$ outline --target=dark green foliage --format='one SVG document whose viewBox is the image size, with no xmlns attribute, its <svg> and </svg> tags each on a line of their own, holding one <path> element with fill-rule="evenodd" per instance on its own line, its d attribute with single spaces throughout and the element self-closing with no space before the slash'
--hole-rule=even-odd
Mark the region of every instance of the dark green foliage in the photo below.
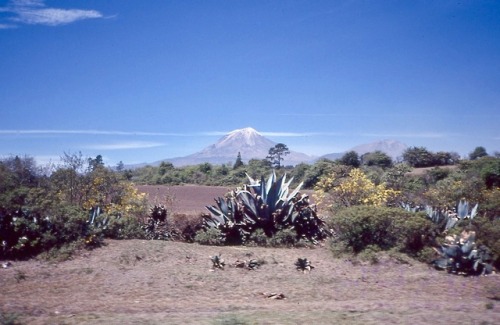
<svg viewBox="0 0 500 325">
<path fill-rule="evenodd" d="M 483 216 L 479 216 L 474 219 L 471 228 L 475 230 L 477 235 L 477 241 L 478 245 L 484 245 L 491 250 L 492 260 L 493 265 L 498 269 L 500 269 L 500 216 L 493 219 L 491 219 Z"/>
<path fill-rule="evenodd" d="M 429 151 L 423 147 L 410 147 L 404 151 L 403 156 L 403 160 L 411 166 L 414 167 L 427 167 L 434 166 L 434 158 L 433 153 Z"/>
<path fill-rule="evenodd" d="M 469 154 L 469 158 L 470 160 L 474 160 L 479 158 L 484 157 L 488 155 L 486 149 L 484 148 L 485 147 L 479 146 L 475 148 L 474 151 Z"/>
<path fill-rule="evenodd" d="M 251 245 L 266 247 L 305 247 L 309 245 L 305 240 L 298 238 L 296 232 L 290 228 L 277 231 L 272 237 L 266 236 L 262 229 L 258 229 L 254 231 L 246 242 L 246 245 L 253 246 Z"/>
<path fill-rule="evenodd" d="M 450 171 L 451 170 L 442 168 L 436 167 L 426 172 L 428 173 L 427 174 L 427 179 L 426 179 L 429 184 L 436 184 L 437 182 L 446 178 L 450 175 Z"/>
<path fill-rule="evenodd" d="M 437 231 L 436 226 L 431 222 L 422 214 L 417 214 L 405 211 L 399 208 L 394 208 L 367 206 L 354 206 L 340 211 L 338 214 L 330 218 L 327 222 L 328 226 L 333 229 L 336 236 L 336 241 L 333 245 L 340 243 L 347 249 L 355 253 L 359 253 L 370 246 L 377 247 L 382 250 L 396 249 L 415 257 L 419 251 L 425 247 L 432 244 L 434 236 Z"/>
<path fill-rule="evenodd" d="M 328 159 L 320 159 L 313 164 L 306 172 L 304 178 L 303 184 L 305 188 L 313 188 L 322 176 L 326 175 L 332 172 L 338 164 L 338 163 Z"/>
<path fill-rule="evenodd" d="M 453 165 L 458 163 L 460 159 L 459 154 L 452 152 L 440 152 L 434 153 L 428 150 L 424 147 L 409 147 L 403 154 L 403 160 L 411 166 L 416 168 L 427 167 Z"/>
<path fill-rule="evenodd" d="M 267 159 L 271 162 L 274 167 L 278 169 L 282 166 L 281 164 L 284 159 L 284 156 L 288 155 L 290 152 L 288 148 L 285 144 L 281 143 L 278 143 L 273 147 L 269 149 L 268 156 L 265 158 Z"/>
<path fill-rule="evenodd" d="M 344 165 L 349 166 L 356 168 L 357 168 L 361 165 L 361 161 L 359 156 L 357 152 L 353 151 L 347 151 L 339 160 L 339 162 Z"/>
<path fill-rule="evenodd" d="M 381 151 L 373 151 L 375 152 L 370 152 L 365 154 L 361 156 L 361 161 L 363 165 L 370 166 L 377 166 L 383 168 L 388 168 L 392 166 L 393 162 L 391 157 L 385 153 Z"/>
<path fill-rule="evenodd" d="M 233 166 L 233 169 L 236 169 L 240 167 L 244 166 L 244 164 L 242 160 L 241 154 L 239 151 L 235 162 Z"/>
<path fill-rule="evenodd" d="M 207 229 L 199 230 L 196 234 L 194 241 L 200 244 L 205 245 L 217 246 L 221 246 L 225 244 L 225 238 L 222 233 L 218 228 L 209 228 Z"/>
</svg>

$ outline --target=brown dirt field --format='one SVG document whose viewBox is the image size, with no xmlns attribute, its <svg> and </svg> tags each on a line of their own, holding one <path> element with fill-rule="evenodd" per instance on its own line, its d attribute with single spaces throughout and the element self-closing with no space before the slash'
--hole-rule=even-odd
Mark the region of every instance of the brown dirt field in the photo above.
<svg viewBox="0 0 500 325">
<path fill-rule="evenodd" d="M 181 186 L 146 185 L 137 185 L 138 191 L 147 194 L 150 204 L 164 204 L 173 213 L 181 213 L 189 215 L 196 215 L 209 212 L 204 206 L 215 204 L 214 199 L 218 197 L 222 197 L 233 188 L 228 187 L 212 186 L 185 185 Z"/>
<path fill-rule="evenodd" d="M 354 263 L 347 260 L 334 258 L 328 247 L 306 248 L 218 247 L 176 242 L 135 240 L 120 241 L 108 240 L 104 247 L 91 251 L 85 251 L 66 262 L 54 263 L 36 260 L 24 261 L 12 261 L 12 267 L 0 268 L 0 311 L 4 316 L 19 315 L 18 322 L 24 324 L 353 324 L 500 324 L 500 276 L 466 277 L 451 275 L 431 269 L 426 265 L 412 260 L 398 261 L 382 257 L 378 264 Z M 214 192 L 194 187 L 185 187 L 168 190 L 175 193 L 177 212 L 204 210 L 204 206 L 213 202 Z M 258 269 L 253 271 L 232 266 L 236 260 L 258 259 L 264 264 Z M 309 273 L 305 274 L 296 270 L 294 264 L 298 257 L 309 259 L 315 268 Z M 224 270 L 213 270 L 209 256 L 221 253 L 227 264 Z M 272 293 L 282 294 L 287 298 L 282 300 L 266 298 Z M 227 189 L 219 188 L 222 196 Z M 188 198 L 179 195 L 183 192 L 188 194 Z"/>
</svg>

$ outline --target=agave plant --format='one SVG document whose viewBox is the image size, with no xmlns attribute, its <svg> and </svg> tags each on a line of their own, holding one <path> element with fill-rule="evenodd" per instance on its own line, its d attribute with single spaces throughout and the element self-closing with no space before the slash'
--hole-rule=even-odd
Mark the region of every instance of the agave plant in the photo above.
<svg viewBox="0 0 500 325">
<path fill-rule="evenodd" d="M 217 206 L 206 206 L 210 213 L 204 217 L 204 224 L 206 228 L 216 228 L 220 230 L 226 243 L 244 243 L 249 236 L 257 229 L 262 229 L 267 236 L 271 237 L 280 230 L 290 228 L 295 229 L 298 237 L 303 237 L 314 242 L 327 237 L 329 233 L 324 227 L 324 222 L 318 217 L 314 208 L 310 206 L 307 195 L 298 195 L 302 184 L 290 193 L 289 187 L 294 178 L 287 181 L 286 174 L 281 177 L 277 178 L 274 171 L 266 181 L 263 176 L 259 182 L 248 176 L 249 184 L 240 189 L 230 192 L 228 199 L 220 198 L 216 199 Z"/>
<path fill-rule="evenodd" d="M 439 253 L 440 257 L 432 262 L 435 267 L 453 273 L 470 275 L 471 274 L 482 275 L 492 273 L 492 256 L 490 250 L 484 245 L 477 247 L 475 240 L 476 235 L 474 231 L 468 231 L 464 230 L 460 235 L 446 237 L 446 242 L 437 249 L 435 250 Z"/>
<path fill-rule="evenodd" d="M 225 263 L 224 259 L 221 258 L 221 254 L 219 252 L 219 255 L 210 256 L 210 258 L 212 262 L 214 269 L 218 268 L 219 269 L 224 269 Z"/>
<path fill-rule="evenodd" d="M 223 241 L 229 244 L 239 244 L 244 243 L 253 230 L 255 222 L 243 213 L 241 205 L 234 195 L 233 191 L 228 198 L 220 198 L 215 199 L 217 206 L 207 206 L 206 208 L 210 211 L 210 215 L 203 216 L 205 228 L 216 228 L 220 230 Z"/>
<path fill-rule="evenodd" d="M 167 220 L 167 209 L 162 205 L 156 205 L 151 208 L 147 219 L 145 223 L 141 228 L 145 231 L 146 238 L 156 240 L 166 240 L 171 238 L 171 235 L 168 229 Z"/>
<path fill-rule="evenodd" d="M 459 221 L 467 219 L 472 220 L 476 216 L 478 208 L 478 203 L 469 211 L 469 203 L 465 200 L 460 200 L 456 208 L 456 212 L 448 210 L 440 209 L 436 209 L 426 205 L 425 210 L 427 215 L 434 223 L 438 224 L 442 224 L 443 231 L 446 232 L 453 228 Z"/>
<path fill-rule="evenodd" d="M 301 271 L 305 273 L 312 270 L 314 267 L 307 258 L 298 258 L 296 262 L 295 263 L 296 269 Z"/>
<path fill-rule="evenodd" d="M 286 181 L 286 174 L 277 179 L 274 170 L 267 181 L 262 177 L 259 183 L 247 175 L 250 184 L 237 192 L 237 196 L 242 203 L 245 215 L 256 223 L 256 228 L 262 228 L 268 237 L 272 237 L 278 230 L 292 226 L 299 213 L 295 208 L 295 197 L 299 192 L 302 183 L 289 195 L 289 186 L 293 180 Z"/>
</svg>

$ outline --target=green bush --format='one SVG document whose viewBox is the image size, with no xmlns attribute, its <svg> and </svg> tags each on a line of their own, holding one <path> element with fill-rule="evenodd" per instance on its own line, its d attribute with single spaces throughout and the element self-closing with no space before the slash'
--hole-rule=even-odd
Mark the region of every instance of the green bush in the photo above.
<svg viewBox="0 0 500 325">
<path fill-rule="evenodd" d="M 327 220 L 328 226 L 333 229 L 336 236 L 333 245 L 343 245 L 345 250 L 357 254 L 368 248 L 372 251 L 396 249 L 413 257 L 419 257 L 418 253 L 426 247 L 431 245 L 437 231 L 436 226 L 421 213 L 411 213 L 399 208 L 394 208 L 367 206 L 354 206 L 342 210 L 336 215 Z"/>
<path fill-rule="evenodd" d="M 248 240 L 245 244 L 249 246 L 277 247 L 303 247 L 308 245 L 307 241 L 298 238 L 296 232 L 292 229 L 288 228 L 277 231 L 272 237 L 267 237 L 262 229 L 258 229 L 253 232 L 250 236 Z"/>
<path fill-rule="evenodd" d="M 199 230 L 196 234 L 194 241 L 200 244 L 204 245 L 221 246 L 225 244 L 225 241 L 220 230 L 216 228 L 209 228 L 205 230 Z"/>
<path fill-rule="evenodd" d="M 111 218 L 105 230 L 103 230 L 104 237 L 112 239 L 145 239 L 145 232 L 141 227 L 142 225 L 139 219 L 135 216 L 124 216 L 120 218 Z"/>
<path fill-rule="evenodd" d="M 472 223 L 471 228 L 475 230 L 477 234 L 477 243 L 480 245 L 484 245 L 488 247 L 491 251 L 493 260 L 493 264 L 495 268 L 500 269 L 500 216 L 492 220 L 483 216 L 479 216 L 474 219 Z"/>
</svg>

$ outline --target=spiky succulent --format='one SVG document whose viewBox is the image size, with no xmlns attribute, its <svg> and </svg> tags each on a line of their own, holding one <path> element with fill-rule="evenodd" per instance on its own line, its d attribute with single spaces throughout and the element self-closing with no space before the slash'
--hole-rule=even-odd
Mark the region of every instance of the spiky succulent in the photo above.
<svg viewBox="0 0 500 325">
<path fill-rule="evenodd" d="M 447 209 L 436 209 L 426 205 L 425 210 L 427 215 L 434 223 L 442 225 L 442 230 L 446 232 L 453 228 L 459 221 L 467 219 L 472 220 L 476 216 L 478 208 L 478 203 L 469 211 L 469 203 L 465 200 L 460 200 L 457 206 L 455 211 L 451 211 Z"/>
<path fill-rule="evenodd" d="M 330 234 L 324 227 L 324 222 L 318 217 L 314 208 L 310 206 L 307 195 L 300 195 L 301 184 L 290 193 L 289 187 L 294 178 L 287 181 L 286 174 L 281 177 L 277 178 L 274 171 L 266 181 L 263 176 L 259 182 L 248 176 L 249 184 L 229 193 L 227 198 L 216 198 L 216 206 L 206 206 L 211 214 L 204 216 L 204 225 L 208 228 L 216 228 L 220 230 L 226 243 L 244 243 L 255 230 L 262 229 L 267 236 L 271 237 L 280 230 L 292 228 L 296 231 L 297 237 L 317 241 L 325 238 Z"/>
<path fill-rule="evenodd" d="M 296 262 L 295 263 L 296 269 L 305 273 L 312 270 L 314 267 L 311 263 L 307 258 L 298 258 Z"/>
<path fill-rule="evenodd" d="M 450 236 L 446 236 L 446 242 L 436 249 L 440 256 L 441 257 L 431 262 L 436 268 L 446 270 L 451 273 L 464 274 L 468 275 L 473 274 L 489 274 L 492 270 L 492 256 L 490 251 L 486 246 L 482 245 L 478 247 L 475 242 L 476 234 L 474 231 L 468 231 L 464 230 L 460 235 Z"/>
<path fill-rule="evenodd" d="M 211 262 L 212 260 L 213 268 L 216 269 L 224 269 L 225 263 L 224 259 L 221 258 L 221 254 L 218 255 L 210 256 Z"/>
</svg>

